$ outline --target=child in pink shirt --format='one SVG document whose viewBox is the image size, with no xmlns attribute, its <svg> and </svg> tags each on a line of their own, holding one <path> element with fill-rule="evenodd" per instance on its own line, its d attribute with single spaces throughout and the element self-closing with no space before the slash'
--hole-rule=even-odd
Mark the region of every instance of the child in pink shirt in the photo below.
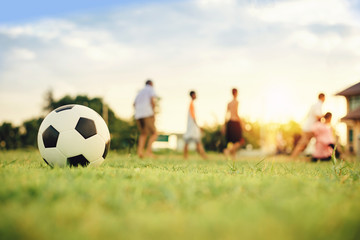
<svg viewBox="0 0 360 240">
<path fill-rule="evenodd" d="M 324 115 L 324 122 L 320 121 L 315 123 L 312 128 L 312 131 L 316 140 L 315 147 L 315 149 L 312 155 L 312 161 L 316 161 L 318 160 L 323 161 L 327 161 L 331 160 L 331 156 L 334 148 L 335 141 L 333 133 L 333 130 L 331 126 L 331 122 L 332 114 L 329 112 Z"/>
</svg>

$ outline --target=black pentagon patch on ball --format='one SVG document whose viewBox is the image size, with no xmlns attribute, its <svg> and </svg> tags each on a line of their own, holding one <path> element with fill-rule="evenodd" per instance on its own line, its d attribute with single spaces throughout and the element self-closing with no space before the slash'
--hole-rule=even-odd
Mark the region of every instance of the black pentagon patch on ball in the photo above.
<svg viewBox="0 0 360 240">
<path fill-rule="evenodd" d="M 57 112 L 57 113 L 65 110 L 69 110 L 73 108 L 75 105 L 71 104 L 73 105 L 68 105 L 62 106 L 56 109 L 55 108 L 55 112 Z"/>
<path fill-rule="evenodd" d="M 83 167 L 86 167 L 90 162 L 82 155 L 76 155 L 78 156 L 71 157 L 67 159 L 67 165 L 69 165 L 71 167 L 78 167 L 79 165 Z"/>
<path fill-rule="evenodd" d="M 78 122 L 75 128 L 82 136 L 86 139 L 92 136 L 96 135 L 97 132 L 95 124 L 93 120 L 86 118 L 81 117 Z"/>
<path fill-rule="evenodd" d="M 51 124 L 43 133 L 42 135 L 43 141 L 45 148 L 52 148 L 56 147 L 57 141 L 58 141 L 59 133 Z"/>
<path fill-rule="evenodd" d="M 44 157 L 43 159 L 47 165 L 48 165 L 52 168 L 54 167 L 48 163 L 45 159 Z"/>
<path fill-rule="evenodd" d="M 110 141 L 108 141 L 105 146 L 104 152 L 102 156 L 103 158 L 104 159 L 105 159 L 108 153 L 110 146 Z"/>
</svg>

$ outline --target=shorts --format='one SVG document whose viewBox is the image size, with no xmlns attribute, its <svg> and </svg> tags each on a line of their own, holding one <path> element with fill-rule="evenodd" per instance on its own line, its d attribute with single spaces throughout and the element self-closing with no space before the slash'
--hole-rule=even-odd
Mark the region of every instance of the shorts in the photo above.
<svg viewBox="0 0 360 240">
<path fill-rule="evenodd" d="M 201 142 L 201 139 L 199 138 L 189 137 L 191 138 L 184 138 L 185 143 L 188 144 L 191 142 L 195 142 L 197 144 Z"/>
<path fill-rule="evenodd" d="M 141 134 L 147 134 L 147 135 L 156 133 L 155 120 L 154 116 L 150 116 L 152 117 L 141 118 L 136 120 L 138 128 L 139 129 Z"/>
<path fill-rule="evenodd" d="M 226 142 L 228 143 L 230 142 L 235 143 L 243 141 L 241 140 L 243 139 L 241 126 L 239 121 L 228 121 L 226 124 Z"/>
</svg>

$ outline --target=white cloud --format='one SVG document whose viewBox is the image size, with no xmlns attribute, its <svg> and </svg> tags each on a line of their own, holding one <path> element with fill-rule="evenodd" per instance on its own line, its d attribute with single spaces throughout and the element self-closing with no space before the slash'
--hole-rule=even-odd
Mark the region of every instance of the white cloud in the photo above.
<svg viewBox="0 0 360 240">
<path fill-rule="evenodd" d="M 108 32 L 101 30 L 84 31 L 80 30 L 74 30 L 69 35 L 61 36 L 59 40 L 66 46 L 72 48 L 78 49 L 83 51 L 86 56 L 93 60 L 98 61 L 104 61 L 110 63 L 120 59 L 131 58 L 131 56 L 136 55 L 136 50 L 132 47 L 121 43 L 115 40 Z"/>
<path fill-rule="evenodd" d="M 301 48 L 315 52 L 322 52 L 329 53 L 334 51 L 355 56 L 360 56 L 360 32 L 353 34 L 349 36 L 343 36 L 337 33 L 333 32 L 328 33 L 324 34 L 317 34 L 313 32 L 306 30 L 299 30 L 291 34 L 286 40 L 288 44 L 298 46 Z"/>
<path fill-rule="evenodd" d="M 232 6 L 236 5 L 236 0 L 196 0 L 196 3 L 201 7 L 211 7 L 228 6 Z"/>
<path fill-rule="evenodd" d="M 316 34 L 309 31 L 303 30 L 301 31 L 297 31 L 292 34 L 289 38 L 288 41 L 305 49 L 309 50 L 320 51 L 329 52 L 339 47 L 339 45 L 343 43 L 344 39 L 340 36 L 338 34 L 332 33 L 320 36 Z"/>
<path fill-rule="evenodd" d="M 74 31 L 75 25 L 69 21 L 58 19 L 44 19 L 33 23 L 15 26 L 4 25 L 0 25 L 0 33 L 8 36 L 12 38 L 29 37 L 35 37 L 45 41 L 52 40 L 57 38 L 62 35 L 67 33 L 69 31 Z"/>
<path fill-rule="evenodd" d="M 315 96 L 320 89 L 330 94 L 355 81 L 360 74 L 359 63 L 360 35 L 345 2 L 340 0 L 299 1 L 281 2 L 268 5 L 239 4 L 234 1 L 204 1 L 189 2 L 180 6 L 171 4 L 139 6 L 133 9 L 121 9 L 108 12 L 64 19 L 49 19 L 13 26 L 0 26 L 0 40 L 5 39 L 0 49 L 6 49 L 0 57 L 4 68 L 0 68 L 0 95 L 9 94 L 16 96 L 24 96 L 23 105 L 17 103 L 18 113 L 30 114 L 20 108 L 32 109 L 38 108 L 43 97 L 41 93 L 52 87 L 56 96 L 79 93 L 93 96 L 102 95 L 119 116 L 130 117 L 132 113 L 132 102 L 136 93 L 144 84 L 145 78 L 153 78 L 157 92 L 162 98 L 159 130 L 184 130 L 189 89 L 198 90 L 198 115 L 201 123 L 211 123 L 216 119 L 222 121 L 226 103 L 230 96 L 229 89 L 238 86 L 240 93 L 240 111 L 242 115 L 254 119 L 261 118 L 266 113 L 277 112 L 270 109 L 263 111 L 262 95 L 273 88 L 268 86 L 292 86 L 296 91 L 288 104 L 296 109 L 294 117 L 304 116 L 308 105 L 313 102 L 308 96 Z M 307 24 L 319 24 L 326 26 L 334 23 L 340 23 L 351 30 L 344 35 L 332 29 L 322 32 L 309 28 Z M 330 16 L 315 16 L 320 4 Z M 331 61 L 336 62 L 329 67 Z M 277 114 L 283 116 L 284 111 Z"/>
<path fill-rule="evenodd" d="M 32 51 L 28 49 L 22 48 L 15 48 L 10 51 L 10 55 L 15 61 L 18 60 L 35 60 L 36 58 L 36 54 Z"/>
<path fill-rule="evenodd" d="M 346 49 L 350 52 L 352 52 L 357 55 L 360 56 L 360 32 L 359 34 L 352 36 L 346 39 L 346 40 L 343 45 L 345 49 Z"/>
<path fill-rule="evenodd" d="M 344 0 L 295 0 L 293 1 L 279 2 L 274 4 L 270 4 L 263 7 L 252 7 L 248 8 L 249 13 L 253 16 L 266 22 L 273 23 L 282 23 L 294 26 L 299 25 L 307 25 L 315 23 L 320 24 L 338 24 L 359 25 L 354 16 L 350 14 L 348 2 Z"/>
</svg>

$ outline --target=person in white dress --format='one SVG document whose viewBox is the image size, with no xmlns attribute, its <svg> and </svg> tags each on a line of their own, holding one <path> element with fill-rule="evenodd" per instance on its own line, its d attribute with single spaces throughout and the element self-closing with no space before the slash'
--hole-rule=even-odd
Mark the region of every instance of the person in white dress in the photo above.
<svg viewBox="0 0 360 240">
<path fill-rule="evenodd" d="M 200 128 L 197 123 L 196 118 L 194 105 L 194 101 L 196 98 L 196 93 L 193 91 L 190 92 L 191 101 L 189 106 L 188 117 L 187 125 L 187 129 L 184 135 L 185 146 L 184 147 L 184 158 L 187 159 L 188 155 L 188 146 L 191 141 L 195 142 L 197 151 L 201 156 L 202 158 L 206 159 L 207 157 L 205 153 L 205 151 L 201 142 L 201 132 Z"/>
</svg>

